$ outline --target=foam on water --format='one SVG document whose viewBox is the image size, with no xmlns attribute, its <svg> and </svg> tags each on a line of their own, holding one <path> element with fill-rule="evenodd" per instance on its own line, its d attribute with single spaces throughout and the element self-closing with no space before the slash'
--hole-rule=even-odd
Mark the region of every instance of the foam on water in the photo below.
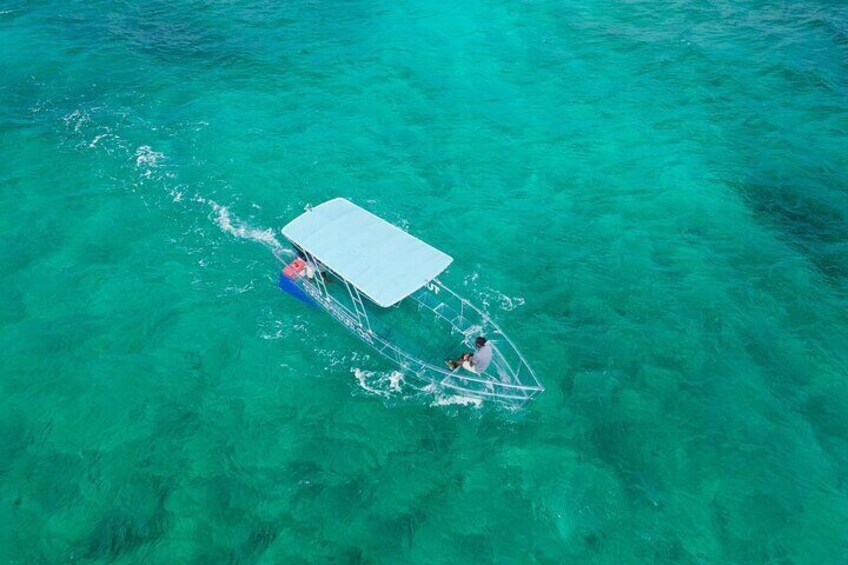
<svg viewBox="0 0 848 565">
<path fill-rule="evenodd" d="M 422 390 L 432 396 L 432 400 L 430 406 L 436 407 L 457 406 L 479 408 L 483 405 L 483 400 L 479 398 L 468 397 L 456 394 L 452 394 L 447 392 L 433 383 L 424 387 Z"/>
<path fill-rule="evenodd" d="M 79 132 L 83 127 L 91 122 L 90 114 L 86 111 L 76 109 L 63 117 L 62 120 L 67 127 L 72 127 L 74 132 Z"/>
<path fill-rule="evenodd" d="M 479 272 L 476 271 L 463 278 L 463 286 L 472 289 L 473 295 L 485 311 L 491 312 L 491 307 L 496 306 L 499 310 L 507 312 L 514 310 L 524 305 L 526 301 L 525 298 L 518 296 L 510 296 L 496 289 L 486 285 L 482 285 L 478 283 L 480 277 Z"/>
<path fill-rule="evenodd" d="M 350 372 L 353 374 L 360 389 L 368 393 L 383 397 L 387 397 L 402 393 L 401 386 L 404 383 L 403 374 L 398 371 L 385 372 L 364 370 L 359 368 L 353 367 Z"/>
<path fill-rule="evenodd" d="M 402 372 L 398 371 L 374 371 L 353 367 L 351 371 L 360 390 L 368 394 L 385 398 L 402 398 L 407 401 L 422 400 L 432 407 L 441 407 L 456 406 L 480 408 L 483 404 L 482 399 L 469 397 L 450 393 L 433 383 L 429 383 L 417 386 L 406 381 Z"/>
<path fill-rule="evenodd" d="M 238 238 L 254 241 L 263 245 L 269 249 L 278 257 L 288 249 L 277 240 L 273 230 L 269 228 L 265 229 L 256 228 L 232 216 L 230 210 L 214 201 L 197 197 L 195 201 L 207 203 L 215 214 L 214 218 L 216 223 L 221 230 Z"/>
<path fill-rule="evenodd" d="M 153 150 L 150 146 L 140 146 L 136 149 L 135 156 L 135 162 L 137 167 L 148 169 L 156 167 L 159 161 L 166 156 L 161 152 Z M 92 142 L 91 147 L 95 146 Z"/>
</svg>

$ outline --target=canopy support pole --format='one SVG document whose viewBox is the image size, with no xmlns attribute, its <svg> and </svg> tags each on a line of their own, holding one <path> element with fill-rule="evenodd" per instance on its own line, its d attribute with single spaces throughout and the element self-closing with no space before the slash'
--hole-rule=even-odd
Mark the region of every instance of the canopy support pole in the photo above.
<svg viewBox="0 0 848 565">
<path fill-rule="evenodd" d="M 313 269 L 313 278 L 323 298 L 328 298 L 328 293 L 324 279 L 323 272 L 319 268 L 318 262 L 311 253 L 304 250 L 304 253 L 309 263 Z"/>
<path fill-rule="evenodd" d="M 345 279 L 342 279 L 349 293 L 359 325 L 364 329 L 369 332 L 371 331 L 370 322 L 359 291 Z"/>
</svg>

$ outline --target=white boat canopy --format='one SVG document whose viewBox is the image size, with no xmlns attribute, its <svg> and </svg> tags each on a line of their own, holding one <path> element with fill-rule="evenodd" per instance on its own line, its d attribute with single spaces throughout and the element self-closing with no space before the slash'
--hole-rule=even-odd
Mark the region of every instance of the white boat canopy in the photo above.
<svg viewBox="0 0 848 565">
<path fill-rule="evenodd" d="M 282 228 L 283 235 L 345 280 L 379 306 L 386 307 L 394 305 L 421 288 L 447 268 L 453 259 L 446 254 L 343 198 L 335 198 L 306 211 Z"/>
</svg>

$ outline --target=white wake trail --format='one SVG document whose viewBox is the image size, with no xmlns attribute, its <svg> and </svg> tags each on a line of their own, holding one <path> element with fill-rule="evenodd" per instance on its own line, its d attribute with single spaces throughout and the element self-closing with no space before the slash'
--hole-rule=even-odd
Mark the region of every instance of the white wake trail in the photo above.
<svg viewBox="0 0 848 565">
<path fill-rule="evenodd" d="M 236 217 L 232 216 L 230 210 L 225 206 L 221 205 L 214 201 L 204 199 L 198 196 L 197 201 L 206 203 L 211 207 L 215 214 L 215 221 L 221 230 L 238 238 L 255 241 L 269 249 L 279 258 L 283 257 L 286 253 L 290 253 L 289 249 L 281 244 L 271 228 L 261 229 L 250 226 Z"/>
</svg>

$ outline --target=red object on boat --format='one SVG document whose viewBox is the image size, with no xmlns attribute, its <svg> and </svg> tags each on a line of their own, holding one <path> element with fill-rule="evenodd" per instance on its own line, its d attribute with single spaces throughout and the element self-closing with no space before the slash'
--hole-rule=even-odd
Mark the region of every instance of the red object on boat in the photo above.
<svg viewBox="0 0 848 565">
<path fill-rule="evenodd" d="M 291 263 L 284 268 L 283 273 L 285 276 L 291 279 L 294 279 L 304 271 L 306 264 L 304 260 L 300 258 L 295 258 Z"/>
</svg>

